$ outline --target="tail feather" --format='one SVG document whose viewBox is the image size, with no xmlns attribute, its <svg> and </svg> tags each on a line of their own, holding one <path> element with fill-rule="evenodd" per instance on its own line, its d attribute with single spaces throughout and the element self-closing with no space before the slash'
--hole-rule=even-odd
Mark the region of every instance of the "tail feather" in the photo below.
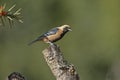
<svg viewBox="0 0 120 80">
<path fill-rule="evenodd" d="M 39 40 L 35 40 L 29 43 L 28 44 L 29 46 L 38 41 Z"/>
<path fill-rule="evenodd" d="M 43 35 L 41 36 L 29 43 L 28 44 L 28 45 L 32 45 L 34 43 L 38 41 L 40 41 L 46 36 Z"/>
</svg>

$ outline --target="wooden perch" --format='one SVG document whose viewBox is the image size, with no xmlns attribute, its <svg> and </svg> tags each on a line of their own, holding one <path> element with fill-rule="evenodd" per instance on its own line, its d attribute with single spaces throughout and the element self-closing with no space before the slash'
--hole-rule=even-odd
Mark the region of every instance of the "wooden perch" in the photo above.
<svg viewBox="0 0 120 80">
<path fill-rule="evenodd" d="M 55 45 L 51 45 L 42 52 L 47 63 L 51 70 L 53 74 L 56 78 L 56 80 L 80 80 L 78 75 L 75 69 L 73 64 L 69 64 L 64 58 L 61 52 L 59 47 L 58 46 L 54 44 Z"/>
</svg>

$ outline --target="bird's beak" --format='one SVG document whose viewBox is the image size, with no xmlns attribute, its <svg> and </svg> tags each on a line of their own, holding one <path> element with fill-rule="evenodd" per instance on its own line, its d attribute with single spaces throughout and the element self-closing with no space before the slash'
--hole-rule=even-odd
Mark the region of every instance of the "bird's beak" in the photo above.
<svg viewBox="0 0 120 80">
<path fill-rule="evenodd" d="M 73 30 L 69 28 L 68 30 L 71 31 Z"/>
</svg>

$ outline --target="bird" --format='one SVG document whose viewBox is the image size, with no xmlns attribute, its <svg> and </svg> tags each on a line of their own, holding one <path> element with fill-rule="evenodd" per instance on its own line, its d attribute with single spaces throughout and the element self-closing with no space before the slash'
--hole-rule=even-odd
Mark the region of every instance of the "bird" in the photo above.
<svg viewBox="0 0 120 80">
<path fill-rule="evenodd" d="M 34 43 L 39 41 L 43 41 L 45 43 L 49 43 L 51 45 L 55 44 L 53 43 L 61 39 L 62 37 L 63 39 L 63 37 L 68 31 L 72 31 L 70 26 L 68 25 L 61 25 L 63 26 L 53 28 L 47 32 L 41 35 L 37 38 L 28 44 L 29 45 L 33 44 Z"/>
</svg>

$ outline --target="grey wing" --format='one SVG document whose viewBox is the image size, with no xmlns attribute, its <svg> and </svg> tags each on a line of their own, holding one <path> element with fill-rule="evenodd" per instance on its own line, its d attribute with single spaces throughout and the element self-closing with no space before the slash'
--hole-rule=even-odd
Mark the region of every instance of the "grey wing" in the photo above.
<svg viewBox="0 0 120 80">
<path fill-rule="evenodd" d="M 46 33 L 43 35 L 47 36 L 51 35 L 56 34 L 59 29 L 57 27 L 55 28 L 54 28 L 50 30 Z"/>
</svg>

